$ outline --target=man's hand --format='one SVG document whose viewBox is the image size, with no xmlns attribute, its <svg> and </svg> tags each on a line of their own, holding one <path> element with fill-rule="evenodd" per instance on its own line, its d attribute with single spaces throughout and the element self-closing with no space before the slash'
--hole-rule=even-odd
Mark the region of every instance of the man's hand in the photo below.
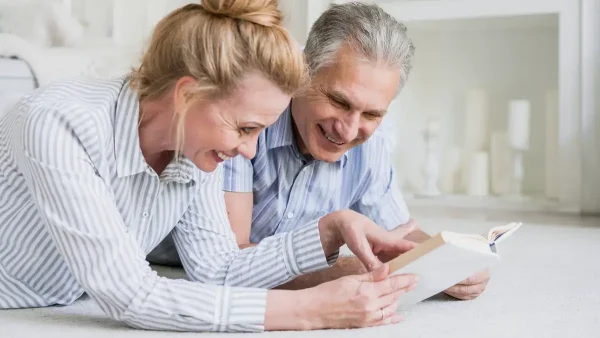
<svg viewBox="0 0 600 338">
<path fill-rule="evenodd" d="M 386 263 L 406 252 L 411 249 L 419 243 L 409 239 L 410 235 L 418 229 L 417 224 L 414 220 L 410 219 L 407 223 L 403 224 L 388 232 L 390 234 L 395 238 L 401 238 L 403 242 L 408 242 L 413 244 L 409 246 L 402 245 L 396 250 L 388 250 L 384 252 L 377 254 L 378 259 L 383 263 Z"/>
<path fill-rule="evenodd" d="M 451 287 L 444 292 L 451 296 L 460 300 L 472 300 L 480 296 L 485 290 L 489 281 L 490 277 L 489 270 L 486 269 Z"/>
<path fill-rule="evenodd" d="M 383 262 L 387 261 L 415 247 L 415 243 L 404 239 L 405 235 L 413 230 L 414 224 L 408 224 L 405 229 L 392 232 L 389 232 L 380 227 L 367 217 L 351 210 L 341 210 L 330 214 L 321 219 L 319 223 L 321 231 L 321 238 L 326 255 L 332 246 L 338 248 L 345 243 L 348 247 L 364 265 L 369 272 L 381 267 Z"/>
</svg>

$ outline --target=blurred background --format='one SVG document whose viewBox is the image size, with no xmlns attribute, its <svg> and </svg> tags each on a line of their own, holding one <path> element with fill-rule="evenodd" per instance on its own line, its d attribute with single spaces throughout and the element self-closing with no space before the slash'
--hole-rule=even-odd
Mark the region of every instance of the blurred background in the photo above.
<svg viewBox="0 0 600 338">
<path fill-rule="evenodd" d="M 384 0 L 376 2 L 389 13 L 405 23 L 416 47 L 412 73 L 404 90 L 392 104 L 384 123 L 394 143 L 393 158 L 401 186 L 410 207 L 425 210 L 434 207 L 460 210 L 464 208 L 497 211 L 576 214 L 600 212 L 600 0 Z M 40 85 L 72 76 L 88 76 L 106 78 L 122 75 L 135 64 L 154 25 L 170 11 L 189 2 L 184 0 L 0 0 L 0 110 L 25 93 Z M 330 4 L 346 1 L 314 0 L 280 0 L 287 26 L 300 44 L 304 44 L 311 25 Z"/>
</svg>

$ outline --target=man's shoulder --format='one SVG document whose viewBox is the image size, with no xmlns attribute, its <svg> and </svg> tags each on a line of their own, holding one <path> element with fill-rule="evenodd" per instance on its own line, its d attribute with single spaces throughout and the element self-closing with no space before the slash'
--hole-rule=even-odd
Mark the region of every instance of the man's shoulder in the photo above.
<svg viewBox="0 0 600 338">
<path fill-rule="evenodd" d="M 348 156 L 348 161 L 373 161 L 374 159 L 378 159 L 390 156 L 393 149 L 393 145 L 388 135 L 376 131 L 367 141 L 349 150 L 347 154 Z"/>
</svg>

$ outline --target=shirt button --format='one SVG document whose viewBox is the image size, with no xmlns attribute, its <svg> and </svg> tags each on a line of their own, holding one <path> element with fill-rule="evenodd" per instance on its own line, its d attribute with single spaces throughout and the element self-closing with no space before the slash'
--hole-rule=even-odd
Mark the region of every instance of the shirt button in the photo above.
<svg viewBox="0 0 600 338">
<path fill-rule="evenodd" d="M 287 214 L 287 218 L 290 219 L 294 217 L 294 214 L 291 212 Z"/>
<path fill-rule="evenodd" d="M 149 215 L 149 213 L 147 212 L 143 212 L 142 216 L 145 218 L 147 218 Z"/>
</svg>

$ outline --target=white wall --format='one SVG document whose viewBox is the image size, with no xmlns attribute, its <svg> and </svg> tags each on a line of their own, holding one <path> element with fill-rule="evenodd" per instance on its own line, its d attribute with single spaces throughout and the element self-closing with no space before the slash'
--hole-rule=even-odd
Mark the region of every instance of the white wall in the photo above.
<svg viewBox="0 0 600 338">
<path fill-rule="evenodd" d="M 491 131 L 507 129 L 507 102 L 512 99 L 531 99 L 532 108 L 530 150 L 524 157 L 525 172 L 524 193 L 542 194 L 544 190 L 545 158 L 544 138 L 545 128 L 544 103 L 546 91 L 558 87 L 558 29 L 554 27 L 515 29 L 469 30 L 444 30 L 412 29 L 408 23 L 409 35 L 413 38 L 416 48 L 412 73 L 407 86 L 390 110 L 391 114 L 397 114 L 398 140 L 395 165 L 405 178 L 405 187 L 409 190 L 418 189 L 422 183 L 420 170 L 423 158 L 423 142 L 420 133 L 428 116 L 437 117 L 442 123 L 441 143 L 447 151 L 453 145 L 462 146 L 464 126 L 463 117 L 464 98 L 466 91 L 472 88 L 481 87 L 488 89 L 491 96 Z"/>
<path fill-rule="evenodd" d="M 592 213 L 600 213 L 600 0 L 583 0 L 582 5 L 582 78 L 582 146 L 583 155 L 582 175 L 584 182 L 582 189 L 582 211 Z"/>
<path fill-rule="evenodd" d="M 284 16 L 284 26 L 289 30 L 292 35 L 300 44 L 304 45 L 311 27 L 314 22 L 329 6 L 332 2 L 329 0 L 279 0 L 279 4 Z"/>
</svg>

